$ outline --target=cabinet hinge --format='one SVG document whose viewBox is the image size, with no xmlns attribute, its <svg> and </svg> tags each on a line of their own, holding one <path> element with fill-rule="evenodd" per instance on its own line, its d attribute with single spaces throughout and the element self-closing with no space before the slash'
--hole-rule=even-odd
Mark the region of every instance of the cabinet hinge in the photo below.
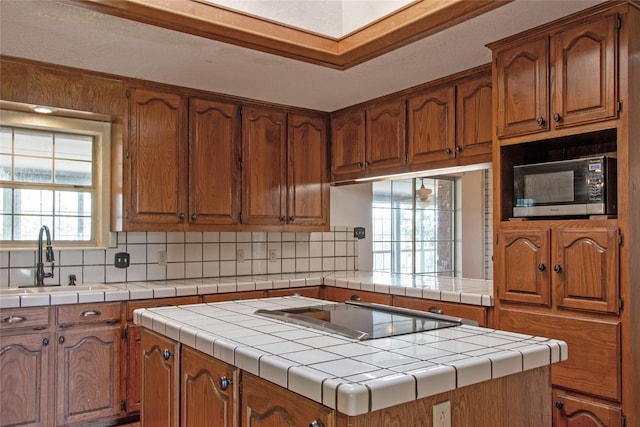
<svg viewBox="0 0 640 427">
<path fill-rule="evenodd" d="M 618 113 L 622 112 L 623 106 L 623 101 L 618 101 L 617 105 Z"/>
<path fill-rule="evenodd" d="M 126 326 L 122 328 L 121 333 L 121 338 L 123 339 L 127 339 L 128 337 L 128 327 Z"/>
<path fill-rule="evenodd" d="M 622 414 L 621 417 L 621 427 L 625 427 L 627 426 L 626 419 L 626 415 Z"/>
<path fill-rule="evenodd" d="M 125 210 L 124 215 L 125 218 L 128 219 L 129 219 L 129 211 L 127 210 Z"/>
<path fill-rule="evenodd" d="M 404 158 L 404 162 L 407 163 L 408 161 L 408 153 L 405 153 Z"/>
<path fill-rule="evenodd" d="M 238 215 L 238 222 L 242 224 L 242 214 L 241 211 Z"/>
<path fill-rule="evenodd" d="M 623 246 L 624 244 L 624 238 L 623 238 L 624 236 L 622 232 L 621 234 L 619 234 L 618 238 L 618 242 L 619 246 Z"/>
<path fill-rule="evenodd" d="M 619 15 L 617 18 L 617 28 L 618 30 L 622 28 L 622 19 Z"/>
<path fill-rule="evenodd" d="M 241 170 L 243 167 L 243 161 L 239 159 L 238 162 L 238 166 Z"/>
<path fill-rule="evenodd" d="M 130 89 L 126 89 L 125 91 L 125 95 L 127 98 L 131 98 L 130 97 L 131 94 Z"/>
<path fill-rule="evenodd" d="M 127 412 L 127 404 L 126 400 L 121 400 L 120 407 L 121 411 L 123 412 Z"/>
<path fill-rule="evenodd" d="M 129 159 L 130 156 L 129 151 L 126 151 L 125 154 L 125 158 L 128 159 Z"/>
<path fill-rule="evenodd" d="M 619 310 L 623 310 L 624 306 L 624 300 L 622 296 L 619 300 Z"/>
</svg>

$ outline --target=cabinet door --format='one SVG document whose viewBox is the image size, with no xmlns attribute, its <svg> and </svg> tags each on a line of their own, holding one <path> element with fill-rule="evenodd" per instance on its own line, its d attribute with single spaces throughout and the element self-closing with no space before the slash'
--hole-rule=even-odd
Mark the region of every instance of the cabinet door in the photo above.
<svg viewBox="0 0 640 427">
<path fill-rule="evenodd" d="M 487 75 L 457 84 L 456 101 L 456 145 L 455 149 L 458 157 L 465 157 L 491 153 L 492 149 L 492 90 L 491 75 Z"/>
<path fill-rule="evenodd" d="M 335 426 L 333 410 L 290 391 L 249 374 L 243 372 L 242 399 L 242 407 L 240 425 L 248 427 L 295 427 L 316 425 Z"/>
<path fill-rule="evenodd" d="M 559 307 L 617 314 L 619 313 L 619 248 L 618 227 L 564 228 L 554 231 L 555 239 L 554 264 L 555 304 Z"/>
<path fill-rule="evenodd" d="M 128 221 L 132 223 L 175 225 L 183 225 L 186 208 L 186 199 L 187 111 L 185 99 L 179 95 L 140 89 L 130 89 L 129 94 L 130 115 L 129 122 L 130 135 L 128 149 L 129 177 L 128 187 L 126 191 L 129 196 L 129 204 Z"/>
<path fill-rule="evenodd" d="M 573 27 L 554 36 L 552 57 L 554 66 L 554 73 L 552 93 L 554 127 L 558 128 L 617 117 L 617 111 L 617 16 L 613 15 Z"/>
<path fill-rule="evenodd" d="M 179 344 L 144 328 L 141 335 L 142 355 L 141 359 L 142 381 L 141 414 L 140 418 L 142 427 L 179 427 L 179 401 L 180 361 Z"/>
<path fill-rule="evenodd" d="M 239 220 L 240 206 L 240 139 L 241 133 L 240 106 L 200 99 L 190 99 L 189 119 L 189 221 L 191 225 L 211 224 L 220 225 L 237 224 Z"/>
<path fill-rule="evenodd" d="M 383 172 L 401 166 L 405 163 L 406 149 L 406 100 L 397 100 L 367 109 L 366 113 L 365 152 L 365 167 L 368 173 Z"/>
<path fill-rule="evenodd" d="M 408 99 L 408 163 L 412 166 L 455 158 L 454 146 L 455 142 L 455 87 L 446 87 L 428 91 Z"/>
<path fill-rule="evenodd" d="M 1 340 L 0 353 L 0 420 L 0 426 L 28 426 L 33 427 L 50 425 L 48 420 L 49 376 L 49 333 L 27 333 L 22 335 L 9 336 L 3 335 Z"/>
<path fill-rule="evenodd" d="M 58 425 L 63 425 L 82 422 L 86 423 L 105 418 L 116 418 L 120 413 L 120 401 L 121 329 L 117 327 L 86 329 L 82 328 L 56 332 L 56 363 L 57 371 L 56 394 L 56 417 Z"/>
<path fill-rule="evenodd" d="M 356 111 L 334 116 L 331 118 L 332 152 L 331 163 L 332 177 L 332 181 L 356 177 L 364 171 L 365 153 L 365 115 L 364 111 Z"/>
<path fill-rule="evenodd" d="M 557 427 L 620 427 L 624 426 L 621 411 L 619 407 L 597 402 L 574 395 L 567 394 L 561 390 L 553 390 L 554 411 L 553 416 L 553 425 Z"/>
<path fill-rule="evenodd" d="M 328 225 L 329 196 L 327 156 L 326 125 L 324 118 L 294 114 L 290 114 L 288 124 L 288 205 L 288 216 L 287 221 L 290 226 L 315 226 L 322 227 Z"/>
<path fill-rule="evenodd" d="M 243 194 L 242 223 L 252 225 L 284 225 L 286 218 L 286 178 L 287 174 L 286 143 L 286 114 L 280 111 L 263 108 L 248 107 L 243 112 Z"/>
<path fill-rule="evenodd" d="M 540 132 L 549 130 L 549 74 L 548 70 L 549 52 L 549 40 L 547 36 L 524 44 L 500 51 L 495 53 L 496 83 L 497 132 L 499 137 L 506 137 Z"/>
<path fill-rule="evenodd" d="M 549 263 L 550 257 L 550 230 L 546 228 L 534 229 L 503 229 L 499 231 L 498 243 L 496 249 L 498 255 L 496 269 L 498 297 L 501 301 L 505 301 L 550 306 L 551 300 Z"/>
<path fill-rule="evenodd" d="M 184 347 L 181 356 L 181 427 L 190 427 L 212 426 L 221 427 L 232 427 L 236 425 L 237 414 L 238 378 L 237 370 L 233 367 L 201 353 L 188 347 Z"/>
</svg>

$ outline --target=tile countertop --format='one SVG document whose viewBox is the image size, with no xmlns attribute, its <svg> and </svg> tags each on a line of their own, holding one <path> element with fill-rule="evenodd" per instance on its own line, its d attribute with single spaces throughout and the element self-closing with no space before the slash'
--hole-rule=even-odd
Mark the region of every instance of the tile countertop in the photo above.
<svg viewBox="0 0 640 427">
<path fill-rule="evenodd" d="M 134 321 L 161 334 L 347 415 L 354 416 L 474 384 L 567 360 L 568 346 L 562 341 L 464 325 L 432 331 L 364 341 L 360 341 L 256 315 L 254 310 L 299 307 L 327 303 L 320 300 L 294 296 L 135 310 Z"/>
<path fill-rule="evenodd" d="M 333 286 L 358 290 L 484 306 L 493 306 L 493 283 L 489 280 L 484 280 L 371 272 L 350 271 L 327 273 L 303 273 L 175 280 L 102 284 L 86 284 L 75 286 L 66 286 L 35 288 L 0 288 L 0 309 L 69 304 L 107 302 L 170 297 L 261 290 L 294 288 L 322 285 Z"/>
</svg>

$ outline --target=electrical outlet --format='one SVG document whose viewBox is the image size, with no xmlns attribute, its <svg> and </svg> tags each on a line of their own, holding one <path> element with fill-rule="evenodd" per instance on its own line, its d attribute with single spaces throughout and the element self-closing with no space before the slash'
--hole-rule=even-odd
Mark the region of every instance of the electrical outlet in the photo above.
<svg viewBox="0 0 640 427">
<path fill-rule="evenodd" d="M 440 403 L 433 406 L 433 427 L 451 427 L 451 408 L 450 401 L 446 401 Z"/>
<path fill-rule="evenodd" d="M 117 268 L 125 268 L 129 267 L 130 263 L 130 257 L 129 253 L 124 252 L 120 252 L 115 254 L 114 261 L 114 266 Z"/>
<path fill-rule="evenodd" d="M 268 253 L 269 257 L 269 262 L 272 263 L 277 261 L 277 253 L 276 249 L 269 249 Z"/>
<path fill-rule="evenodd" d="M 166 266 L 167 262 L 167 252 L 165 251 L 158 251 L 157 256 L 157 261 L 159 266 Z"/>
<path fill-rule="evenodd" d="M 238 263 L 242 263 L 245 262 L 245 256 L 244 249 L 237 249 L 236 254 L 236 260 Z"/>
</svg>

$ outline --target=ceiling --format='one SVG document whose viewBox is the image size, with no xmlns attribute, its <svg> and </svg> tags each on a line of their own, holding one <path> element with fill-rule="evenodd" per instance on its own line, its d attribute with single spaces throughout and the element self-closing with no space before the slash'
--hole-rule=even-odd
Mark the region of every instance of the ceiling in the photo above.
<svg viewBox="0 0 640 427">
<path fill-rule="evenodd" d="M 470 18 L 461 23 L 437 32 L 429 32 L 426 37 L 399 43 L 400 47 L 388 46 L 380 55 L 343 69 L 292 58 L 284 51 L 279 55 L 217 40 L 215 36 L 190 34 L 135 21 L 99 11 L 95 1 L 0 0 L 0 54 L 10 56 L 165 83 L 271 102 L 326 111 L 332 111 L 490 62 L 491 54 L 486 44 L 598 4 L 604 0 L 517 0 Z M 111 2 L 127 6 L 125 2 Z"/>
</svg>

